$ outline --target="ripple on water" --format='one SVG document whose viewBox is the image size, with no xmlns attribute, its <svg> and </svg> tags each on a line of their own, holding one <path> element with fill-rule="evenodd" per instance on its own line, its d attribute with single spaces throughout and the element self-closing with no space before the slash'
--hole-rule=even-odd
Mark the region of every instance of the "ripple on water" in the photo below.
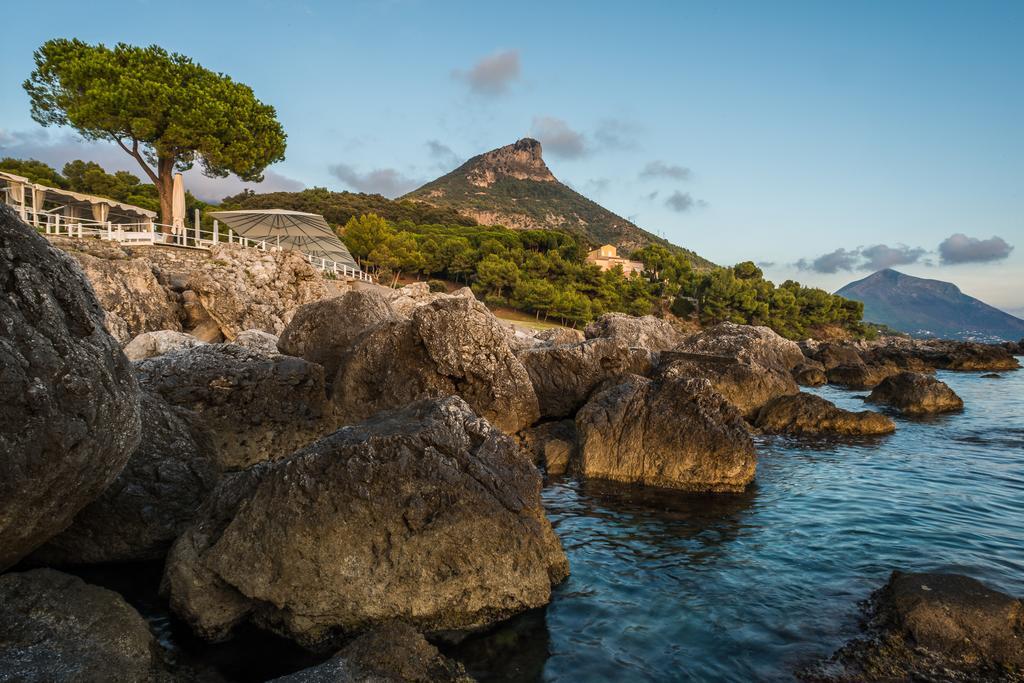
<svg viewBox="0 0 1024 683">
<path fill-rule="evenodd" d="M 976 373 L 937 373 L 965 400 L 964 412 L 923 420 L 897 419 L 897 433 L 879 438 L 847 441 L 758 438 L 759 465 L 756 484 L 745 494 L 716 496 L 683 495 L 566 479 L 549 481 L 543 494 L 548 513 L 569 555 L 573 575 L 555 590 L 551 605 L 454 649 L 482 681 L 788 680 L 803 662 L 829 654 L 856 632 L 858 604 L 896 568 L 961 572 L 1018 595 L 1024 592 L 1024 372 L 1005 373 L 997 391 Z M 827 386 L 814 391 L 852 411 L 867 408 L 859 394 Z"/>
</svg>

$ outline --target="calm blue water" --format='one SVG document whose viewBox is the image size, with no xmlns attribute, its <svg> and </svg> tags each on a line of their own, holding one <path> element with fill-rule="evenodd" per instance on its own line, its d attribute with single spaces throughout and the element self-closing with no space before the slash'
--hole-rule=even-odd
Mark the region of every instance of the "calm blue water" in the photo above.
<svg viewBox="0 0 1024 683">
<path fill-rule="evenodd" d="M 742 496 L 697 496 L 641 494 L 628 488 L 584 484 L 570 479 L 550 480 L 544 492 L 545 505 L 569 556 L 573 576 L 556 589 L 551 605 L 455 650 L 481 680 L 614 681 L 725 680 L 792 680 L 793 669 L 832 652 L 857 631 L 858 602 L 883 583 L 893 568 L 961 572 L 1018 595 L 1024 595 L 1024 370 L 993 379 L 962 373 L 937 373 L 966 401 L 964 413 L 923 420 L 898 419 L 895 435 L 872 440 L 829 442 L 760 438 L 757 484 Z M 845 408 L 864 409 L 858 393 L 827 387 L 815 391 Z"/>
</svg>

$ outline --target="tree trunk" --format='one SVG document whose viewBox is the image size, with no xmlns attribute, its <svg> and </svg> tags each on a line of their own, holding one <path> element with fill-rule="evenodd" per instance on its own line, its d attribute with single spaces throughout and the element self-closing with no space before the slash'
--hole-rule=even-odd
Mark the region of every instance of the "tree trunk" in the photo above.
<svg viewBox="0 0 1024 683">
<path fill-rule="evenodd" d="M 158 182 L 156 183 L 160 200 L 161 223 L 167 225 L 171 225 L 173 220 L 173 181 L 174 159 L 170 158 L 160 157 L 158 160 Z"/>
</svg>

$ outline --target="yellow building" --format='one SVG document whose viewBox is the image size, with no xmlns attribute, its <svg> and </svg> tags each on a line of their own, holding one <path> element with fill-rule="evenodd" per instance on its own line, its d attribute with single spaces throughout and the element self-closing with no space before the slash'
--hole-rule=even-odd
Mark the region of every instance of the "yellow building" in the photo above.
<svg viewBox="0 0 1024 683">
<path fill-rule="evenodd" d="M 634 272 L 641 273 L 645 267 L 642 262 L 630 260 L 618 256 L 616 246 L 609 244 L 605 244 L 597 249 L 590 251 L 585 258 L 587 262 L 595 264 L 603 271 L 609 270 L 617 266 L 621 266 L 625 275 L 628 276 Z"/>
</svg>

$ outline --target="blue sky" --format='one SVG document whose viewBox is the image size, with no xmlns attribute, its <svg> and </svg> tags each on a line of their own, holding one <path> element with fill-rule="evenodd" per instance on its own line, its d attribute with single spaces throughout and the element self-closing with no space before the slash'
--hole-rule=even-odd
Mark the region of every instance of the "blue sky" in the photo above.
<svg viewBox="0 0 1024 683">
<path fill-rule="evenodd" d="M 41 129 L 31 121 L 21 82 L 32 69 L 31 51 L 49 37 L 76 37 L 91 42 L 158 43 L 251 85 L 259 98 L 275 106 L 289 137 L 287 159 L 268 173 L 268 189 L 319 185 L 394 194 L 449 170 L 469 156 L 532 134 L 545 142 L 545 157 L 556 176 L 609 208 L 722 264 L 752 258 L 776 281 L 792 277 L 833 290 L 885 263 L 914 275 L 954 281 L 968 293 L 1019 314 L 1024 312 L 1024 3 L 946 2 L 621 3 L 364 1 L 360 2 L 51 2 L 43 16 L 27 2 L 3 9 L 10 30 L 0 42 L 0 155 L 32 155 L 54 163 L 81 156 L 131 170 L 132 161 L 114 148 L 83 145 L 65 132 Z M 189 179 L 196 193 L 215 198 L 238 190 L 239 182 Z"/>
</svg>

